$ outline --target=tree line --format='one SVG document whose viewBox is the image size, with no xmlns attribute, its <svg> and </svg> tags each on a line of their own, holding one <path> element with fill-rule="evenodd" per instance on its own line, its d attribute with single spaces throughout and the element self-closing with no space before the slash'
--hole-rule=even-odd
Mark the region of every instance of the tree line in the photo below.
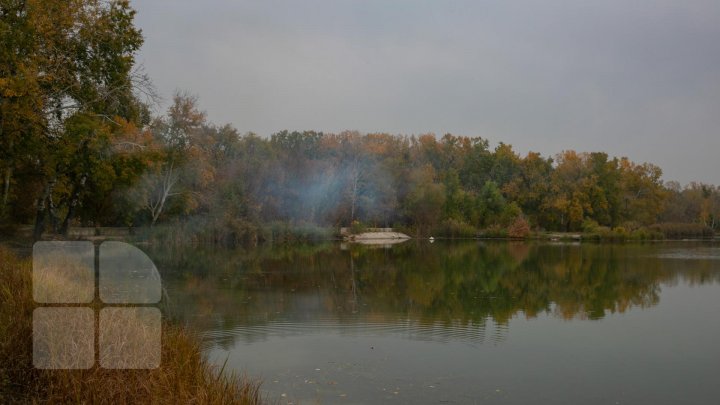
<svg viewBox="0 0 720 405">
<path fill-rule="evenodd" d="M 6 225 L 33 224 L 36 239 L 44 232 L 67 233 L 70 225 L 101 226 L 152 226 L 159 223 L 199 223 L 218 239 L 240 241 L 262 237 L 265 225 L 281 223 L 290 226 L 397 226 L 419 235 L 471 236 L 479 233 L 523 236 L 531 229 L 570 231 L 608 229 L 639 230 L 657 223 L 687 223 L 713 230 L 720 226 L 720 189 L 715 185 L 663 183 L 661 168 L 649 163 L 637 163 L 601 152 L 583 153 L 567 150 L 550 157 L 531 152 L 522 157 L 504 142 L 491 149 L 488 139 L 447 134 L 410 136 L 349 131 L 338 133 L 283 131 L 264 137 L 210 122 L 192 95 L 176 93 L 166 114 L 152 115 L 153 92 L 148 78 L 137 70 L 134 58 L 143 41 L 141 33 L 133 24 L 134 12 L 127 1 L 77 0 L 2 0 L 0 13 L 0 169 L 2 176 L 1 222 Z"/>
</svg>

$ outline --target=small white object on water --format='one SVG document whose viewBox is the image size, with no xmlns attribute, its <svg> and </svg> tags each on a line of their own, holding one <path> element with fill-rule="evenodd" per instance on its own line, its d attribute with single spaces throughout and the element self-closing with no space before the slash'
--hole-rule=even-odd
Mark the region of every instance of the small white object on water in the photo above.
<svg viewBox="0 0 720 405">
<path fill-rule="evenodd" d="M 433 243 L 435 239 L 433 238 L 435 237 L 430 236 L 429 238 L 429 242 L 432 243 Z"/>
</svg>

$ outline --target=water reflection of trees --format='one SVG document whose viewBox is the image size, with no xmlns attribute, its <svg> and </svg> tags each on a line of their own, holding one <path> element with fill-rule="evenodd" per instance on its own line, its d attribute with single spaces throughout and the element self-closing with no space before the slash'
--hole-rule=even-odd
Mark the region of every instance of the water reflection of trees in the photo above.
<svg viewBox="0 0 720 405">
<path fill-rule="evenodd" d="M 277 321 L 301 324 L 305 321 L 332 320 L 338 324 L 412 322 L 419 327 L 460 327 L 472 325 L 483 326 L 489 319 L 495 324 L 504 325 L 515 315 L 532 317 L 545 313 L 564 318 L 600 319 L 609 313 L 622 313 L 633 307 L 644 308 L 658 304 L 660 287 L 682 281 L 694 285 L 720 281 L 719 260 L 668 258 L 662 255 L 666 245 L 582 245 L 466 242 L 462 243 L 432 244 L 410 242 L 390 249 L 374 249 L 356 245 L 345 251 L 332 244 L 294 248 L 267 248 L 248 252 L 187 250 L 170 252 L 150 252 L 162 271 L 171 296 L 171 313 L 205 330 L 228 330 L 241 326 L 248 327 L 248 340 L 252 340 L 252 326 Z M 694 249 L 691 244 L 681 249 Z"/>
</svg>

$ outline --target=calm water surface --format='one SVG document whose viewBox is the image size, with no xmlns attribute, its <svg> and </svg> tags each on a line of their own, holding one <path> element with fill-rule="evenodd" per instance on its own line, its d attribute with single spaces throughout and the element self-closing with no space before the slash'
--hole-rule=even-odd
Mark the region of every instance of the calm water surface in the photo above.
<svg viewBox="0 0 720 405">
<path fill-rule="evenodd" d="M 412 242 L 381 248 L 330 244 L 290 248 L 262 248 L 251 251 L 205 251 L 198 249 L 148 252 L 162 272 L 169 297 L 168 314 L 202 332 L 208 354 L 214 362 L 261 379 L 267 396 L 282 403 L 365 404 L 382 403 L 477 404 L 715 404 L 720 403 L 720 243 L 674 243 L 617 245 L 485 242 Z"/>
</svg>

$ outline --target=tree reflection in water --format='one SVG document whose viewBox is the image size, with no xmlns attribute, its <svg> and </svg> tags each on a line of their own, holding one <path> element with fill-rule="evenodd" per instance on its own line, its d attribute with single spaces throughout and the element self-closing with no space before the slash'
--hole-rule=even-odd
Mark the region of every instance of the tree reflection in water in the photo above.
<svg viewBox="0 0 720 405">
<path fill-rule="evenodd" d="M 208 334 L 214 343 L 231 345 L 238 337 L 252 342 L 268 333 L 290 334 L 306 332 L 307 328 L 329 328 L 350 333 L 380 331 L 410 334 L 417 338 L 485 340 L 488 323 L 494 328 L 490 340 L 502 339 L 510 319 L 515 316 L 532 317 L 542 314 L 568 319 L 601 319 L 609 313 L 623 313 L 634 307 L 645 308 L 658 304 L 661 286 L 685 282 L 691 284 L 720 282 L 720 246 L 704 244 L 568 244 L 489 242 L 443 242 L 431 244 L 417 240 L 388 248 L 332 244 L 292 247 L 268 247 L 247 251 L 211 250 L 199 248 L 176 250 L 151 250 L 149 254 L 161 270 L 170 296 L 168 314 L 203 331 L 216 331 Z"/>
</svg>

